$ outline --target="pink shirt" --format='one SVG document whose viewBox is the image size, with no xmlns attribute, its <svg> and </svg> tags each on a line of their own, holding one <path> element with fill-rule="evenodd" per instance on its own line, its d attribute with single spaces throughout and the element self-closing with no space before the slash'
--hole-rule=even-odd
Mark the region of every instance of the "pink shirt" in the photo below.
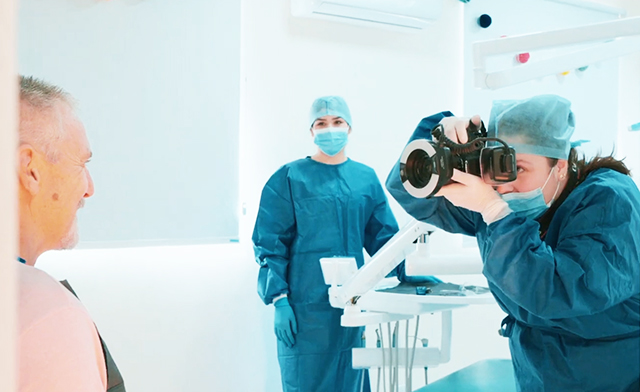
<svg viewBox="0 0 640 392">
<path fill-rule="evenodd" d="M 105 392 L 107 383 L 106 368 L 101 344 L 93 321 L 80 301 L 58 282 L 43 271 L 20 263 L 18 269 L 19 298 L 18 322 L 19 392 Z"/>
</svg>

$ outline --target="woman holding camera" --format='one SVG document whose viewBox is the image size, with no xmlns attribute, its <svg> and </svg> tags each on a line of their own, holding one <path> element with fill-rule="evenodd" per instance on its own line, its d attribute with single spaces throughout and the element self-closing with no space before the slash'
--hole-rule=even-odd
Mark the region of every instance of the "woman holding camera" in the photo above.
<svg viewBox="0 0 640 392">
<path fill-rule="evenodd" d="M 494 187 L 487 184 L 479 177 L 455 169 L 452 179 L 455 183 L 443 186 L 433 198 L 421 199 L 411 197 L 402 185 L 398 163 L 391 172 L 386 185 L 393 197 L 415 218 L 450 232 L 476 236 L 484 264 L 483 273 L 498 304 L 509 315 L 503 320 L 501 334 L 509 339 L 518 391 L 591 391 L 636 392 L 640 390 L 640 194 L 625 165 L 612 157 L 596 157 L 588 161 L 579 159 L 570 139 L 574 129 L 574 118 L 569 101 L 554 95 L 542 95 L 519 101 L 496 101 L 492 106 L 487 136 L 501 138 L 516 150 L 517 180 Z M 430 129 L 441 123 L 448 138 L 459 143 L 466 143 L 469 118 L 457 118 L 446 112 L 423 119 L 410 140 L 430 137 Z M 477 116 L 470 120 L 478 126 L 481 119 Z"/>
</svg>

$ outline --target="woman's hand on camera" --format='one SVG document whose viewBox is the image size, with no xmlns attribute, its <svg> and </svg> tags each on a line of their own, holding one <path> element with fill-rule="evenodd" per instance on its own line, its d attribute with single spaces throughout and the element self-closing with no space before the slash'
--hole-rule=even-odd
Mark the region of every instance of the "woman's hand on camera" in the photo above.
<svg viewBox="0 0 640 392">
<path fill-rule="evenodd" d="M 482 214 L 484 221 L 489 224 L 503 218 L 512 212 L 507 203 L 502 199 L 497 191 L 491 186 L 485 183 L 480 177 L 454 169 L 452 179 L 455 183 L 443 186 L 435 196 L 444 197 L 457 207 L 461 207 Z"/>
<path fill-rule="evenodd" d="M 468 134 L 467 130 L 470 120 L 475 124 L 479 126 L 481 123 L 481 119 L 479 115 L 476 115 L 470 118 L 462 117 L 447 117 L 443 118 L 439 123 L 443 125 L 445 136 L 451 140 L 457 143 L 467 143 L 468 139 Z"/>
</svg>

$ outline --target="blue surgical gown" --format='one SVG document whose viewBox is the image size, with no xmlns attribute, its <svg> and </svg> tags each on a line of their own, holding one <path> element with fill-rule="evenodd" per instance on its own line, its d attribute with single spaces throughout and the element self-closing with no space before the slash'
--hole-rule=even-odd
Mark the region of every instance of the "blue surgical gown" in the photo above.
<svg viewBox="0 0 640 392">
<path fill-rule="evenodd" d="M 284 392 L 320 391 L 333 392 L 359 392 L 364 371 L 352 369 L 351 348 L 362 347 L 364 328 L 345 328 L 340 325 L 342 310 L 331 307 L 328 298 L 328 287 L 324 282 L 319 260 L 323 257 L 342 256 L 355 257 L 359 268 L 364 264 L 363 247 L 371 256 L 386 243 L 399 229 L 391 211 L 383 188 L 373 169 L 350 159 L 338 165 L 325 164 L 306 158 L 284 165 L 268 181 L 263 190 L 253 236 L 255 256 L 259 265 L 258 292 L 265 304 L 270 304 L 278 295 L 287 294 L 297 320 L 298 330 L 294 346 L 289 348 L 278 340 L 278 354 Z M 400 264 L 395 274 L 404 275 L 404 265 Z M 369 390 L 369 379 L 365 376 L 365 391 Z"/>
<path fill-rule="evenodd" d="M 409 195 L 402 186 L 398 162 L 390 172 L 386 184 L 388 190 L 404 209 L 416 219 L 432 224 L 449 232 L 475 236 L 483 259 L 483 273 L 498 304 L 508 315 L 504 322 L 503 336 L 509 337 L 518 391 L 638 392 L 640 375 L 640 192 L 630 177 L 609 169 L 596 170 L 571 192 L 555 213 L 543 241 L 540 236 L 539 222 L 513 213 L 486 226 L 480 214 L 456 207 L 444 198 L 417 199 Z M 452 116 L 449 111 L 422 119 L 411 139 L 430 138 L 430 131 L 444 116 Z"/>
</svg>

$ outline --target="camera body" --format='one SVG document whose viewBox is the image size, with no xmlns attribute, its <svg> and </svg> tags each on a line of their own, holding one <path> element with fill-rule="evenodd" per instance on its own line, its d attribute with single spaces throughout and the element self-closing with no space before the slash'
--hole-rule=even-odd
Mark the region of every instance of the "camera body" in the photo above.
<svg viewBox="0 0 640 392">
<path fill-rule="evenodd" d="M 436 194 L 443 185 L 450 184 L 454 169 L 481 177 L 486 184 L 497 185 L 515 180 L 517 176 L 515 150 L 500 139 L 488 138 L 484 124 L 477 126 L 470 121 L 467 128 L 468 142 L 464 144 L 459 144 L 452 141 L 445 136 L 443 127 L 440 123 L 434 127 L 431 132 L 436 141 L 425 139 L 417 139 L 409 143 L 405 148 L 400 159 L 400 175 L 404 188 L 413 196 L 419 198 L 429 198 Z M 503 144 L 496 146 L 486 146 L 491 140 Z"/>
</svg>

